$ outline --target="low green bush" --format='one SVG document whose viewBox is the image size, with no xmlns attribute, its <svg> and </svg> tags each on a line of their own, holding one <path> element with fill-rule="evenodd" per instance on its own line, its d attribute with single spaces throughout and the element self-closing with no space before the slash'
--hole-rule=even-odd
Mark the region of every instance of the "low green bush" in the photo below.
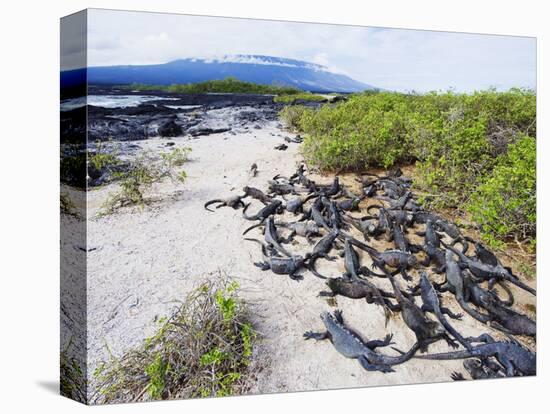
<svg viewBox="0 0 550 414">
<path fill-rule="evenodd" d="M 280 111 L 279 116 L 284 126 L 290 129 L 300 129 L 300 121 L 303 117 L 304 113 L 311 110 L 302 105 L 295 105 L 291 106 L 286 106 Z"/>
<path fill-rule="evenodd" d="M 122 207 L 136 205 L 143 205 L 145 202 L 144 195 L 154 184 L 168 178 L 175 182 L 183 183 L 187 177 L 185 171 L 177 171 L 176 167 L 180 167 L 188 158 L 191 148 L 186 147 L 184 148 L 176 148 L 168 153 L 161 153 L 158 158 L 148 151 L 144 151 L 132 160 L 127 168 L 113 174 L 120 187 L 119 190 L 110 194 L 102 207 L 101 215 L 111 214 Z"/>
<path fill-rule="evenodd" d="M 536 141 L 531 137 L 523 135 L 517 142 L 510 145 L 507 153 L 500 156 L 496 161 L 496 165 L 492 172 L 481 182 L 474 192 L 467 207 L 473 218 L 480 226 L 487 240 L 494 243 L 496 239 L 504 239 L 514 237 L 522 239 L 534 239 L 536 235 Z"/>
<path fill-rule="evenodd" d="M 83 403 L 87 403 L 87 381 L 79 360 L 73 355 L 74 349 L 71 341 L 64 350 L 60 353 L 60 394 L 66 397 Z"/>
<path fill-rule="evenodd" d="M 274 102 L 279 103 L 291 104 L 297 101 L 320 102 L 327 101 L 327 98 L 321 95 L 309 93 L 294 93 L 292 94 L 283 94 L 279 95 L 274 98 Z"/>
<path fill-rule="evenodd" d="M 99 363 L 94 375 L 97 384 L 94 403 L 130 402 L 135 401 L 218 396 L 241 394 L 250 385 L 253 374 L 251 362 L 252 350 L 258 336 L 252 327 L 246 305 L 238 296 L 238 285 L 234 282 L 219 281 L 204 283 L 188 295 L 170 318 L 161 320 L 157 331 L 140 346 L 130 350 L 120 357 L 112 357 L 107 361 Z"/>
</svg>

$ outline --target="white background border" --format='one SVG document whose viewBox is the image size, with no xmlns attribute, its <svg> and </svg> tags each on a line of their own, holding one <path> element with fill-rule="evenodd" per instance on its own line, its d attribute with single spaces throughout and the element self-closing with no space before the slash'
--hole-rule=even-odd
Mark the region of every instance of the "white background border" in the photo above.
<svg viewBox="0 0 550 414">
<path fill-rule="evenodd" d="M 87 7 L 110 8 L 240 17 L 500 34 L 536 36 L 538 40 L 538 198 L 540 206 L 548 206 L 548 144 L 541 138 L 548 127 L 548 79 L 549 59 L 550 27 L 544 1 L 425 1 L 421 0 L 363 1 L 340 0 L 332 2 L 287 0 L 258 1 L 232 0 L 169 1 L 165 0 L 125 0 L 97 1 L 64 0 L 37 2 L 19 0 L 4 2 L 1 14 L 0 85 L 1 124 L 0 133 L 0 224 L 0 301 L 1 311 L 0 368 L 0 406 L 3 412 L 83 412 L 86 407 L 57 396 L 59 316 L 58 293 L 59 289 L 58 144 L 59 18 Z M 548 298 L 548 256 L 543 250 L 548 244 L 545 228 L 548 222 L 547 208 L 541 207 L 538 216 L 538 361 L 538 377 L 534 378 L 358 389 L 188 401 L 180 401 L 99 407 L 93 410 L 121 413 L 207 411 L 228 412 L 330 412 L 334 413 L 431 412 L 530 412 L 548 401 L 549 388 L 546 343 L 548 327 L 546 313 Z"/>
</svg>

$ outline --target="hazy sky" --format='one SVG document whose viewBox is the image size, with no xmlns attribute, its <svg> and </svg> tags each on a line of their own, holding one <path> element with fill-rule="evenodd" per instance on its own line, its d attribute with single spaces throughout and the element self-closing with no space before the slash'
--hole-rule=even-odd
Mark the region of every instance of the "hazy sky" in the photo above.
<svg viewBox="0 0 550 414">
<path fill-rule="evenodd" d="M 422 91 L 454 88 L 458 91 L 470 91 L 494 86 L 500 89 L 536 86 L 536 42 L 533 38 L 363 27 L 208 17 L 99 10 L 90 10 L 88 18 L 88 66 L 162 63 L 184 57 L 214 57 L 237 54 L 257 54 L 291 58 L 322 64 L 331 70 L 346 74 L 357 80 L 386 89 L 404 91 L 414 90 Z"/>
</svg>

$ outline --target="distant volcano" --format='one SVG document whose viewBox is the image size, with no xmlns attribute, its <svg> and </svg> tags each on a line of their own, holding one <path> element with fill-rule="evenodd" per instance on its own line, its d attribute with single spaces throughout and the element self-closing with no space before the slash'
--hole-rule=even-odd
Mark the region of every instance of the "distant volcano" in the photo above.
<svg viewBox="0 0 550 414">
<path fill-rule="evenodd" d="M 233 55 L 213 59 L 191 58 L 177 60 L 163 64 L 145 65 L 128 65 L 93 67 L 87 69 L 88 84 L 124 84 L 139 83 L 161 85 L 193 83 L 233 77 L 243 81 L 251 82 L 260 84 L 292 86 L 301 89 L 314 92 L 356 92 L 377 89 L 376 87 L 357 81 L 345 75 L 332 72 L 324 66 L 298 60 L 258 55 Z M 65 71 L 62 75 L 62 83 L 64 77 L 70 78 L 69 73 Z"/>
</svg>

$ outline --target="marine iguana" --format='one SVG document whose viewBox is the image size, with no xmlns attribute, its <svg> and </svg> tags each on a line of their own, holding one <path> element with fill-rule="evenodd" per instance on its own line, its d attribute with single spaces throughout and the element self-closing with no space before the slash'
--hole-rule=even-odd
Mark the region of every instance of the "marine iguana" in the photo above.
<svg viewBox="0 0 550 414">
<path fill-rule="evenodd" d="M 482 314 L 473 309 L 468 305 L 467 300 L 466 292 L 464 284 L 464 279 L 462 275 L 462 271 L 458 263 L 454 261 L 452 252 L 449 250 L 446 251 L 446 265 L 445 282 L 437 287 L 440 292 L 447 290 L 449 290 L 454 293 L 457 300 L 462 309 L 475 319 L 483 323 L 487 323 L 491 318 L 490 316 Z"/>
<path fill-rule="evenodd" d="M 471 348 L 470 343 L 465 340 L 463 336 L 452 327 L 446 319 L 443 313 L 445 312 L 450 316 L 457 319 L 461 319 L 461 315 L 454 315 L 448 308 L 441 307 L 438 295 L 430 281 L 425 271 L 420 272 L 421 279 L 420 281 L 421 295 L 423 303 L 421 310 L 425 312 L 433 312 L 439 321 L 454 338 L 467 349 Z"/>
<path fill-rule="evenodd" d="M 331 185 L 323 191 L 326 197 L 331 197 L 336 195 L 341 192 L 341 188 L 338 177 L 335 177 Z"/>
<path fill-rule="evenodd" d="M 384 179 L 382 178 L 377 181 L 377 186 L 384 191 L 386 196 L 392 199 L 397 199 L 403 196 L 407 193 L 407 189 L 400 185 L 394 181 L 389 179 Z"/>
<path fill-rule="evenodd" d="M 331 200 L 329 201 L 326 197 L 322 196 L 321 201 L 325 206 L 328 210 L 329 214 L 329 225 L 333 228 L 337 228 L 339 229 L 343 227 L 343 222 L 338 208 L 335 202 Z"/>
<path fill-rule="evenodd" d="M 207 207 L 213 204 L 218 204 L 216 207 L 217 209 L 226 206 L 234 208 L 232 209 L 237 209 L 242 206 L 242 207 L 246 207 L 242 199 L 246 196 L 236 195 L 223 199 L 214 199 L 209 201 L 204 204 L 204 208 L 211 212 L 215 212 Z"/>
<path fill-rule="evenodd" d="M 298 195 L 298 192 L 294 185 L 286 183 L 281 183 L 271 180 L 269 181 L 268 182 L 268 192 L 271 193 L 279 195 L 283 195 L 290 194 Z"/>
<path fill-rule="evenodd" d="M 397 269 L 398 271 L 402 271 L 410 267 L 417 267 L 418 262 L 415 256 L 409 253 L 398 250 L 388 250 L 380 252 L 373 248 L 348 235 L 344 235 L 341 237 L 349 238 L 350 242 L 357 247 L 358 247 L 367 252 L 371 257 L 375 266 L 383 270 L 385 270 L 386 265 Z M 409 279 L 406 275 L 404 279 Z"/>
<path fill-rule="evenodd" d="M 441 219 L 438 215 L 425 211 L 419 211 L 412 213 L 413 221 L 413 223 L 424 224 L 428 221 L 426 220 L 432 220 L 433 223 L 437 222 L 436 221 Z"/>
<path fill-rule="evenodd" d="M 296 197 L 286 202 L 285 206 L 284 206 L 286 210 L 290 212 L 295 214 L 301 212 L 304 204 L 305 203 L 312 198 L 316 196 L 313 194 L 314 195 L 310 195 L 303 197 Z"/>
<path fill-rule="evenodd" d="M 260 244 L 262 248 L 262 253 L 264 261 L 260 262 L 256 262 L 253 264 L 264 271 L 269 270 L 276 274 L 282 274 L 289 275 L 292 280 L 300 280 L 304 277 L 296 273 L 305 266 L 305 259 L 301 256 L 284 257 L 274 256 L 269 256 L 266 251 L 266 246 L 259 240 L 251 238 L 245 238 L 245 240 L 252 241 Z"/>
<path fill-rule="evenodd" d="M 306 254 L 307 265 L 309 270 L 316 276 L 323 279 L 326 279 L 326 277 L 318 273 L 315 267 L 315 263 L 318 258 L 324 258 L 330 261 L 336 260 L 336 257 L 329 256 L 328 254 L 331 250 L 335 241 L 339 234 L 338 228 L 334 230 L 326 235 L 320 240 L 316 244 L 313 249 L 312 253 Z"/>
<path fill-rule="evenodd" d="M 278 200 L 273 200 L 272 202 L 264 207 L 257 213 L 251 216 L 246 216 L 246 211 L 251 204 L 246 205 L 243 211 L 243 218 L 250 221 L 256 220 L 260 220 L 262 222 L 266 220 L 270 216 L 282 210 L 282 201 Z"/>
<path fill-rule="evenodd" d="M 363 368 L 369 371 L 380 371 L 384 373 L 394 372 L 392 366 L 404 363 L 412 357 L 417 351 L 419 347 L 418 343 L 414 344 L 408 352 L 397 357 L 385 355 L 376 352 L 376 348 L 391 345 L 392 335 L 387 335 L 383 340 L 365 341 L 353 330 L 345 326 L 341 312 L 337 310 L 333 315 L 327 312 L 321 313 L 321 319 L 327 331 L 317 333 L 310 331 L 304 332 L 304 339 L 309 339 L 322 340 L 329 339 L 337 351 L 347 358 L 358 359 Z"/>
<path fill-rule="evenodd" d="M 465 369 L 469 374 L 473 380 L 484 379 L 501 378 L 505 376 L 500 365 L 490 359 L 483 360 L 479 359 L 471 358 L 472 359 L 467 359 L 462 363 Z M 453 372 L 450 377 L 455 381 L 461 380 L 465 380 L 464 376 L 458 372 Z"/>
<path fill-rule="evenodd" d="M 276 226 L 275 227 L 273 216 L 269 216 L 266 221 L 264 227 L 264 239 L 268 246 L 273 248 L 277 251 L 289 257 L 294 256 L 281 246 L 281 238 L 278 236 Z M 243 234 L 244 235 L 250 230 L 264 224 L 260 223 L 255 225 L 248 228 Z"/>
<path fill-rule="evenodd" d="M 364 199 L 364 195 L 363 197 L 355 197 L 346 199 L 337 203 L 337 207 L 341 210 L 346 211 L 359 211 L 359 206 L 360 202 Z"/>
<path fill-rule="evenodd" d="M 355 228 L 360 232 L 361 232 L 365 241 L 370 241 L 370 235 L 375 231 L 376 225 L 373 220 L 357 219 L 349 215 L 342 216 L 344 222 L 351 224 Z"/>
<path fill-rule="evenodd" d="M 329 225 L 321 213 L 320 208 L 321 204 L 322 205 L 320 196 L 318 197 L 311 207 L 309 214 L 316 224 L 320 227 L 322 227 L 329 231 L 331 231 L 331 229 Z"/>
<path fill-rule="evenodd" d="M 426 267 L 433 263 L 436 267 L 432 269 L 434 272 L 439 274 L 445 272 L 446 266 L 446 261 L 445 252 L 441 249 L 437 248 L 430 243 L 426 243 L 423 247 L 423 251 L 427 254 L 424 260 L 419 263 L 423 266 Z"/>
<path fill-rule="evenodd" d="M 349 240 L 350 239 L 345 239 L 344 254 L 344 260 L 345 272 L 343 276 L 357 282 L 361 282 L 364 287 L 363 291 L 367 291 L 365 297 L 368 304 L 373 303 L 377 304 L 383 308 L 386 316 L 386 324 L 391 316 L 390 310 L 385 299 L 380 289 L 370 282 L 366 280 L 361 280 L 358 275 L 361 271 L 358 254 L 353 248 Z"/>
<path fill-rule="evenodd" d="M 478 260 L 485 264 L 492 266 L 496 266 L 500 264 L 500 263 L 496 255 L 479 242 L 465 235 L 464 238 L 471 243 L 473 243 Z"/>
<path fill-rule="evenodd" d="M 296 182 L 307 188 L 310 193 L 317 193 L 318 189 L 314 181 L 311 180 L 306 177 L 304 173 L 304 167 L 302 163 L 298 168 L 295 174 L 292 175 L 289 179 L 290 183 Z"/>
<path fill-rule="evenodd" d="M 390 221 L 391 234 L 391 238 L 393 241 L 398 251 L 399 250 L 408 253 L 415 253 L 421 250 L 420 246 L 409 242 L 406 237 L 402 229 L 401 225 L 397 224 L 393 218 Z"/>
<path fill-rule="evenodd" d="M 385 197 L 375 197 L 377 198 L 384 201 L 388 202 L 389 206 L 389 209 L 401 210 L 405 209 L 405 207 L 407 203 L 412 196 L 412 192 L 406 190 L 405 194 L 396 199 L 389 198 Z"/>
<path fill-rule="evenodd" d="M 423 232 L 416 232 L 417 235 L 422 236 L 423 236 L 425 240 L 425 244 L 430 244 L 434 246 L 436 248 L 440 248 L 441 244 L 439 235 L 436 231 L 434 227 L 433 221 L 429 218 L 426 220 L 426 224 L 425 231 Z"/>
<path fill-rule="evenodd" d="M 244 186 L 243 190 L 245 194 L 245 197 L 251 197 L 258 200 L 264 204 L 265 206 L 273 201 L 271 197 L 267 195 L 260 190 L 256 188 L 248 186 Z"/>
<path fill-rule="evenodd" d="M 490 336 L 486 334 L 482 334 L 479 338 L 466 338 L 472 342 L 485 342 L 481 344 L 474 346 L 469 350 L 462 350 L 449 352 L 415 356 L 418 359 L 441 360 L 449 360 L 462 359 L 474 357 L 484 359 L 495 357 L 499 363 L 503 366 L 508 377 L 519 376 L 517 375 L 529 376 L 536 375 L 536 353 L 531 352 L 516 341 L 511 340 L 510 342 L 503 341 L 497 342 Z M 403 353 L 394 347 L 396 351 Z"/>
<path fill-rule="evenodd" d="M 387 212 L 391 218 L 392 219 L 393 219 L 395 223 L 402 226 L 406 228 L 411 227 L 414 223 L 414 215 L 407 211 L 403 210 L 388 210 Z"/>
<path fill-rule="evenodd" d="M 391 219 L 389 214 L 387 210 L 382 206 L 379 210 L 377 227 L 373 233 L 373 237 L 381 234 L 385 234 L 386 241 L 391 241 Z M 368 208 L 366 212 L 369 212 Z"/>
<path fill-rule="evenodd" d="M 376 193 L 376 187 L 373 185 L 369 185 L 371 186 L 364 187 L 363 190 L 363 194 L 364 196 L 369 198 L 374 196 Z"/>
<path fill-rule="evenodd" d="M 388 274 L 391 283 L 398 303 L 401 309 L 401 314 L 404 322 L 414 333 L 417 339 L 419 346 L 420 352 L 427 352 L 429 345 L 443 338 L 451 347 L 455 348 L 459 346 L 449 336 L 442 325 L 438 321 L 430 320 L 414 302 L 403 295 L 400 287 L 398 283 L 392 275 Z"/>
<path fill-rule="evenodd" d="M 468 251 L 469 247 L 468 241 L 462 234 L 459 229 L 456 225 L 445 220 L 439 217 L 434 223 L 434 227 L 444 233 L 448 235 L 452 240 L 451 247 L 458 243 L 462 244 L 462 252 L 464 253 Z"/>
<path fill-rule="evenodd" d="M 363 188 L 377 185 L 378 181 L 378 176 L 375 174 L 367 174 L 367 176 L 363 176 L 359 178 L 356 177 L 355 180 L 356 182 L 360 183 Z"/>
<path fill-rule="evenodd" d="M 469 293 L 469 300 L 477 306 L 481 307 L 488 311 L 491 318 L 490 325 L 494 328 L 511 335 L 519 335 L 536 336 L 536 323 L 525 315 L 519 313 L 514 310 L 509 308 L 503 304 L 494 292 L 485 290 L 472 281 L 469 277 L 465 277 L 465 286 Z"/>
<path fill-rule="evenodd" d="M 294 238 L 295 235 L 301 236 L 306 238 L 308 242 L 312 242 L 312 237 L 321 235 L 320 229 L 314 221 L 308 220 L 310 221 L 302 222 L 298 221 L 298 222 L 287 223 L 283 222 L 275 222 L 275 226 L 283 227 L 291 230 L 291 232 L 284 241 L 287 243 L 291 242 Z"/>
<path fill-rule="evenodd" d="M 472 259 L 453 247 L 441 242 L 448 250 L 456 254 L 459 258 L 462 264 L 469 269 L 472 274 L 476 277 L 483 280 L 489 280 L 493 279 L 500 280 L 505 280 L 534 295 L 536 295 L 536 290 L 530 287 L 515 277 L 509 270 L 500 265 L 492 266 Z"/>
</svg>

